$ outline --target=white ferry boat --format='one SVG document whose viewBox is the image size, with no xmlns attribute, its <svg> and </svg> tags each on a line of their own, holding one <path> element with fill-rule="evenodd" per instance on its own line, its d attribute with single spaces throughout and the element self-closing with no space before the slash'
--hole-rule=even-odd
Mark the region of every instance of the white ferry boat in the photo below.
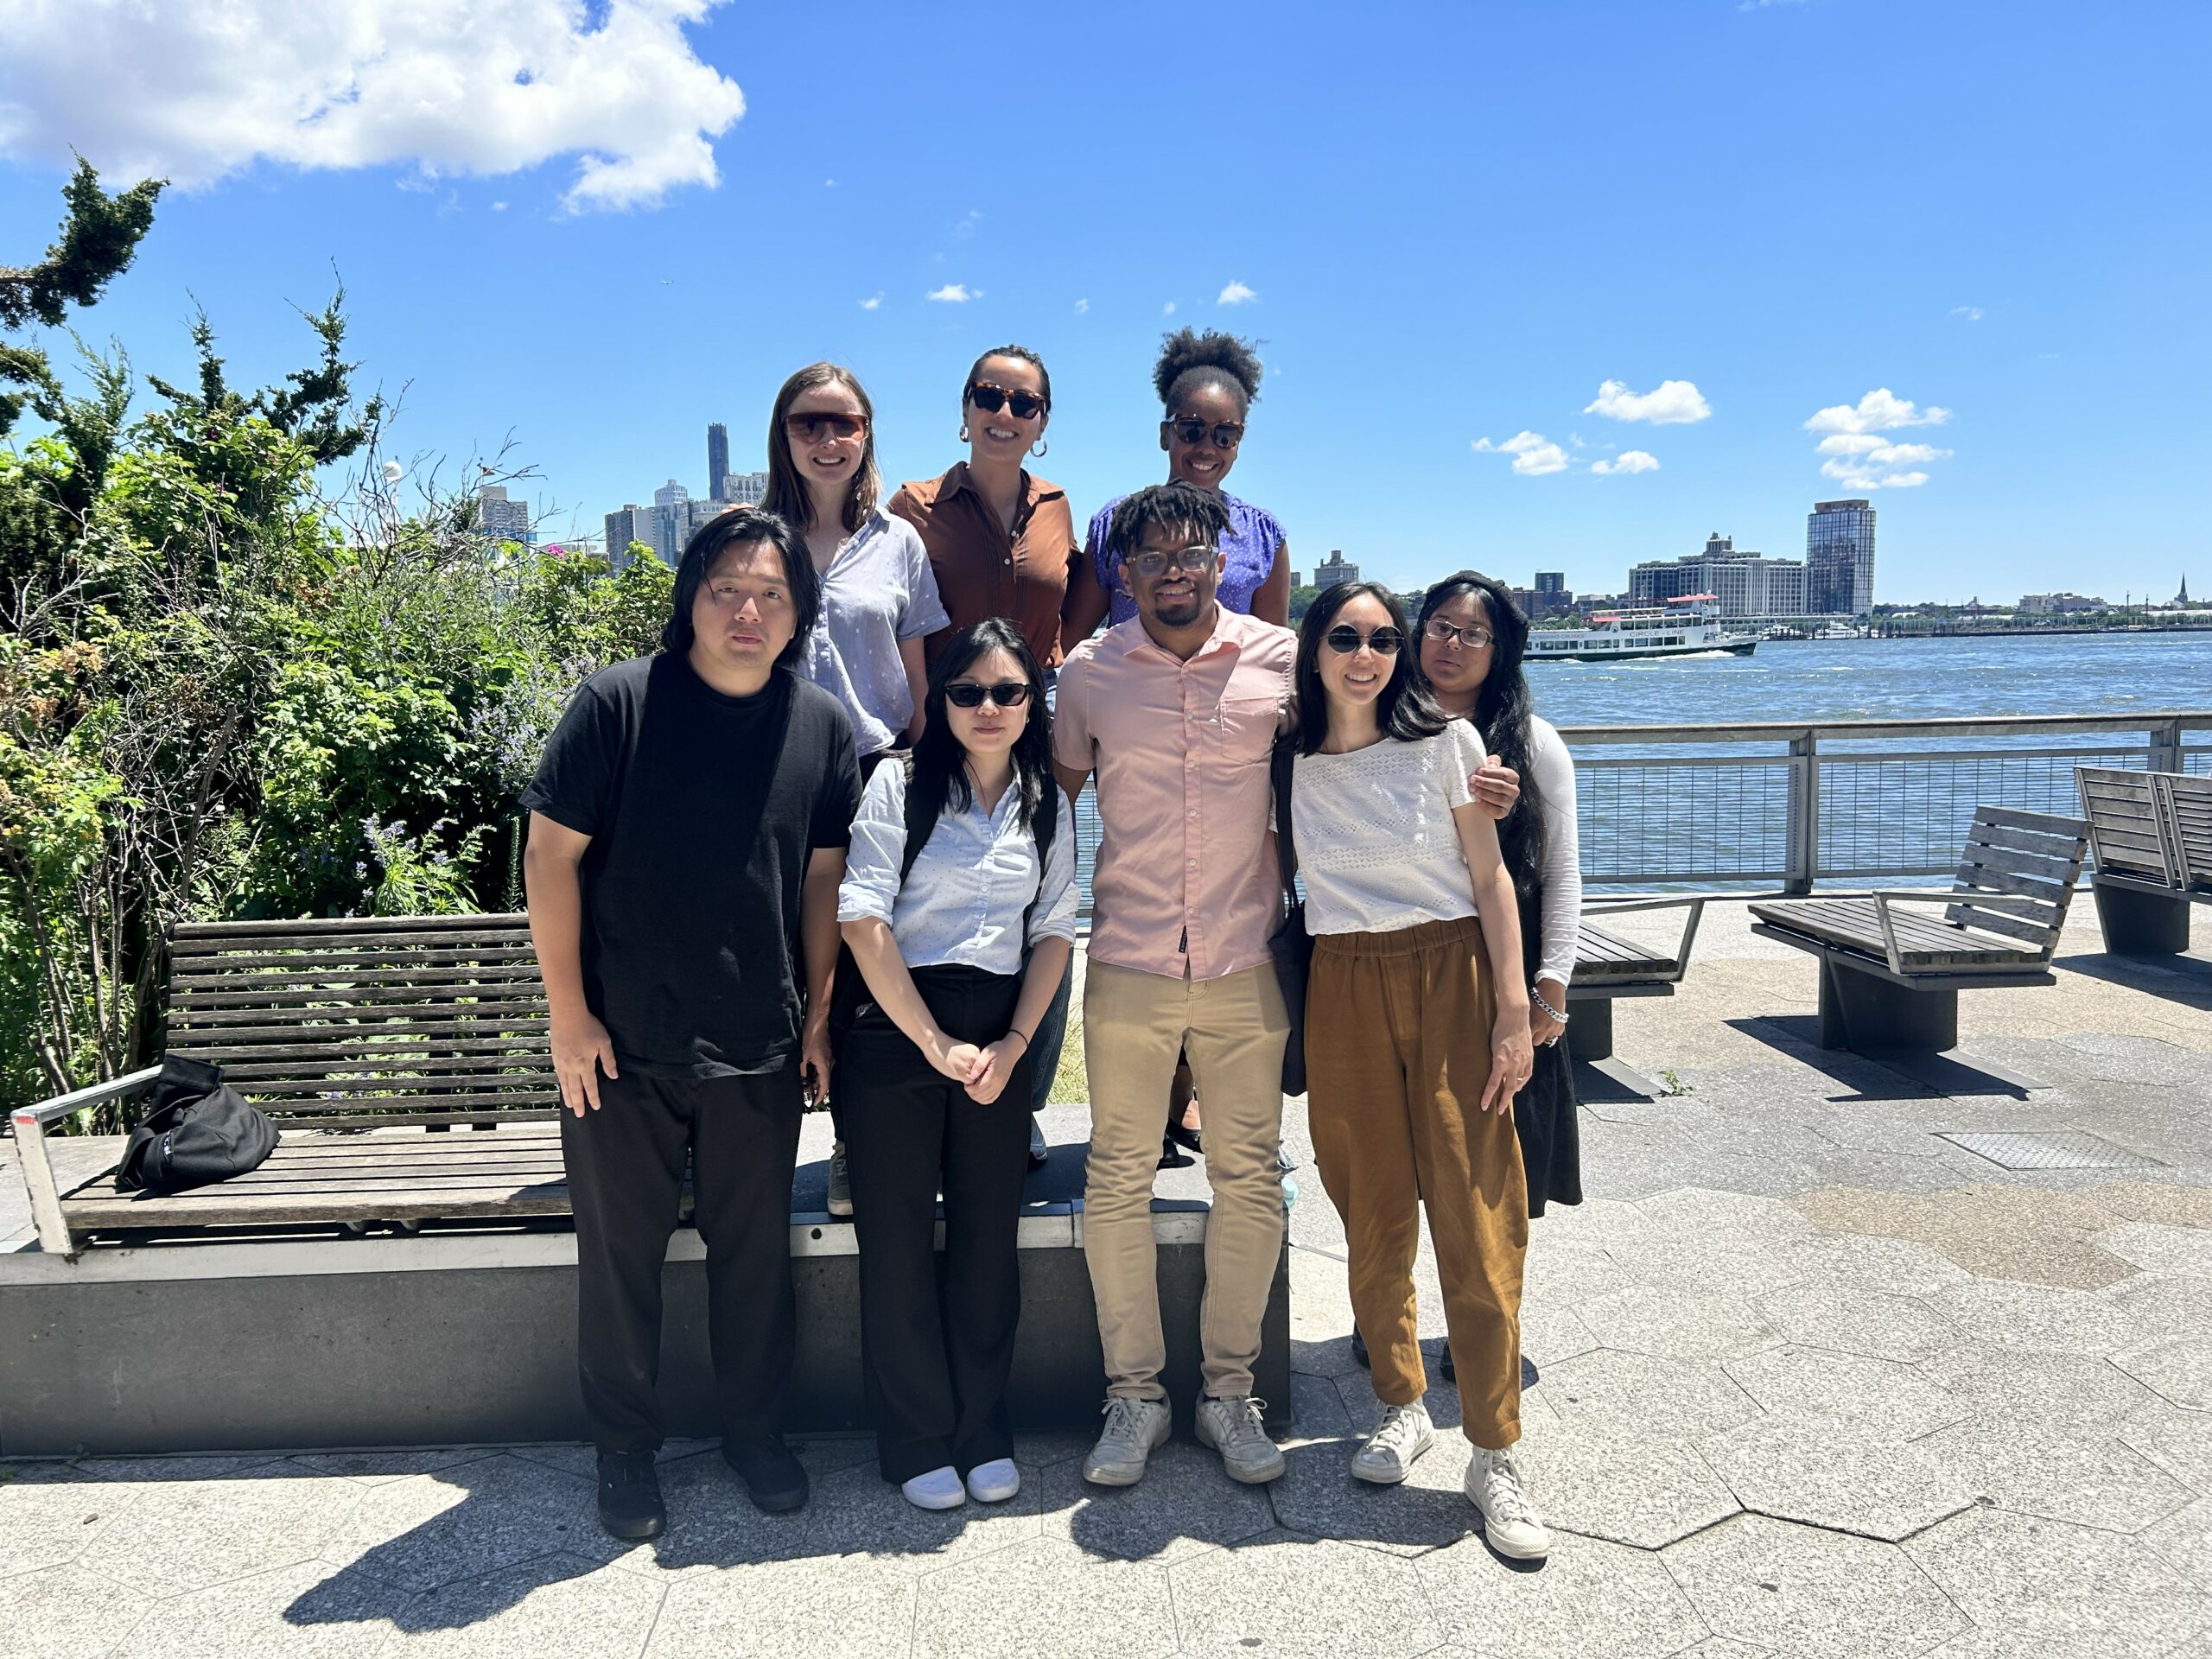
<svg viewBox="0 0 2212 1659">
<path fill-rule="evenodd" d="M 1686 595 L 1650 609 L 1628 609 L 1593 615 L 1586 629 L 1533 629 L 1529 636 L 1525 659 L 1600 662 L 1719 653 L 1747 657 L 1759 643 L 1758 634 L 1730 632 L 1705 607 L 1716 601 L 1716 594 Z"/>
</svg>

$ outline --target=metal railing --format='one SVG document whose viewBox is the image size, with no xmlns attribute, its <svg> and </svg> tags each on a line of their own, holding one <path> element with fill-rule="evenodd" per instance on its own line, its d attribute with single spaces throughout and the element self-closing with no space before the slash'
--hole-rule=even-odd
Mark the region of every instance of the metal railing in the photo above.
<svg viewBox="0 0 2212 1659">
<path fill-rule="evenodd" d="M 1584 881 L 1596 887 L 1748 887 L 1807 893 L 1819 881 L 1849 882 L 1950 875 L 1977 804 L 2080 815 L 2073 771 L 2077 765 L 2212 773 L 2212 741 L 2189 741 L 2190 734 L 2212 733 L 2212 709 L 2122 715 L 2008 716 L 1739 725 L 1614 726 L 1562 728 L 1575 763 Z M 1090 790 L 1077 810 L 1078 872 L 1086 911 L 1100 825 Z"/>
</svg>

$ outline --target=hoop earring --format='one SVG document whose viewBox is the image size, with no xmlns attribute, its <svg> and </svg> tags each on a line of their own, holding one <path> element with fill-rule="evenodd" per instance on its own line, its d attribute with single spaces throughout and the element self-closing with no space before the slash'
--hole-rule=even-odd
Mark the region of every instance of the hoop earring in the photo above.
<svg viewBox="0 0 2212 1659">
<path fill-rule="evenodd" d="M 967 425 L 964 421 L 959 428 L 957 436 L 959 442 L 965 442 L 970 441 L 970 435 Z"/>
<path fill-rule="evenodd" d="M 1029 453 L 1033 457 L 1043 457 L 1048 451 L 1048 442 L 1041 437 Z"/>
</svg>

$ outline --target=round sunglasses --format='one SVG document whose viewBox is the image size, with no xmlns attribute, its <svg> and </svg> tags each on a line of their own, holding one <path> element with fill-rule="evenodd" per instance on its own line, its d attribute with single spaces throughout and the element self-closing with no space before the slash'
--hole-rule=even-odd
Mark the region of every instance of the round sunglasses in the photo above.
<svg viewBox="0 0 2212 1659">
<path fill-rule="evenodd" d="M 1178 416 L 1166 423 L 1185 445 L 1198 445 L 1211 436 L 1214 446 L 1222 449 L 1234 449 L 1240 444 L 1246 428 L 1242 423 L 1225 422 L 1211 424 L 1195 416 Z"/>
<path fill-rule="evenodd" d="M 1046 411 L 1049 406 L 1044 398 L 1027 391 L 1005 388 L 990 383 L 976 382 L 968 388 L 967 400 L 985 413 L 995 413 L 1006 409 L 1016 420 L 1033 419 Z"/>
<path fill-rule="evenodd" d="M 1026 682 L 1003 681 L 988 686 L 974 682 L 957 682 L 948 684 L 945 689 L 946 699 L 953 705 L 967 710 L 980 707 L 987 698 L 996 706 L 1004 709 L 1021 706 L 1029 698 L 1031 688 Z"/>
<path fill-rule="evenodd" d="M 1351 625 L 1338 625 L 1328 631 L 1323 638 L 1333 652 L 1340 655 L 1352 655 L 1364 645 L 1381 656 L 1394 656 L 1399 652 L 1404 642 L 1404 634 L 1393 625 L 1382 626 L 1363 635 Z"/>
</svg>

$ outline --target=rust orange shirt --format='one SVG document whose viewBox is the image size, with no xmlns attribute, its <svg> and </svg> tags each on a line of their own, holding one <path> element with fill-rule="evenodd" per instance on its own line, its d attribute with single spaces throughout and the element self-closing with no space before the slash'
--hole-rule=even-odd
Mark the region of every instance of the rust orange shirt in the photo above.
<svg viewBox="0 0 2212 1659">
<path fill-rule="evenodd" d="M 925 639 L 925 658 L 933 664 L 952 631 L 990 617 L 1005 616 L 1016 624 L 1044 667 L 1058 664 L 1060 618 L 1071 570 L 1084 556 L 1065 491 L 1024 471 L 1024 493 L 1010 536 L 969 478 L 968 464 L 962 461 L 939 478 L 906 482 L 891 499 L 887 509 L 914 524 L 927 551 L 950 625 Z"/>
</svg>

